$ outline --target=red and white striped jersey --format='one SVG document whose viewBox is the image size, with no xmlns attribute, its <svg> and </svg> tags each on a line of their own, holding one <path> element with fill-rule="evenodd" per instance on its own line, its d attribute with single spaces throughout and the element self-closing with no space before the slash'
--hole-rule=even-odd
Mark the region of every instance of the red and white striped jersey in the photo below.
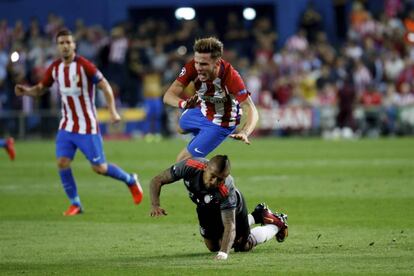
<svg viewBox="0 0 414 276">
<path fill-rule="evenodd" d="M 244 83 L 238 72 L 233 68 L 231 64 L 224 60 L 221 59 L 218 77 L 212 81 L 203 82 L 198 79 L 198 75 L 195 68 L 195 61 L 193 59 L 183 67 L 180 74 L 176 80 L 186 86 L 193 80 L 195 88 L 201 103 L 201 111 L 206 118 L 215 124 L 225 127 L 229 127 L 237 125 L 240 123 L 241 112 L 240 103 L 244 101 L 249 95 Z"/>
<path fill-rule="evenodd" d="M 59 129 L 81 134 L 96 134 L 99 132 L 95 106 L 95 87 L 103 78 L 101 72 L 88 60 L 80 56 L 76 56 L 72 62 L 66 66 L 61 59 L 56 60 L 49 66 L 41 83 L 46 87 L 50 87 L 55 82 L 57 82 L 58 91 L 61 96 L 61 111 L 62 117 L 60 122 Z"/>
</svg>

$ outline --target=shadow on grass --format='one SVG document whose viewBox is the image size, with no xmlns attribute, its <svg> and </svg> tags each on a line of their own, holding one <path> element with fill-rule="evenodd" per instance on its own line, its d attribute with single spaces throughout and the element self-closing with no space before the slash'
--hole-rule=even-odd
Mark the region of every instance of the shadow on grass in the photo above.
<svg viewBox="0 0 414 276">
<path fill-rule="evenodd" d="M 77 271 L 85 269 L 87 270 L 94 269 L 99 271 L 109 269 L 119 268 L 146 267 L 152 267 L 160 264 L 161 260 L 164 266 L 166 264 L 168 265 L 181 267 L 197 261 L 205 262 L 205 260 L 213 260 L 214 253 L 210 252 L 196 252 L 192 253 L 162 254 L 149 256 L 125 257 L 113 256 L 115 257 L 93 258 L 87 258 L 80 260 L 72 259 L 68 259 L 64 261 L 58 261 L 53 263 L 45 262 L 40 263 L 32 262 L 4 262 L 0 263 L 0 272 L 16 272 L 23 273 L 31 271 L 39 272 L 44 271 L 68 271 L 73 270 Z"/>
</svg>

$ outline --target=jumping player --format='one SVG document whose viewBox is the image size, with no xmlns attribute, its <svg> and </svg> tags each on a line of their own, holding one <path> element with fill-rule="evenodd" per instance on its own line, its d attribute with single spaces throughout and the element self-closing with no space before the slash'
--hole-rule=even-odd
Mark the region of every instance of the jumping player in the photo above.
<svg viewBox="0 0 414 276">
<path fill-rule="evenodd" d="M 222 59 L 223 45 L 219 40 L 213 37 L 196 40 L 194 46 L 194 58 L 183 67 L 178 77 L 167 90 L 163 99 L 166 104 L 186 110 L 181 115 L 179 124 L 181 133 L 192 133 L 194 137 L 185 149 L 181 151 L 177 157 L 177 161 L 192 157 L 205 157 L 225 140 L 227 136 L 250 144 L 248 137 L 253 131 L 258 120 L 258 112 L 238 72 L 226 61 Z M 191 81 L 194 85 L 196 94 L 187 100 L 183 100 L 180 96 Z M 248 113 L 244 126 L 234 134 L 236 127 L 240 122 L 242 111 Z"/>
</svg>

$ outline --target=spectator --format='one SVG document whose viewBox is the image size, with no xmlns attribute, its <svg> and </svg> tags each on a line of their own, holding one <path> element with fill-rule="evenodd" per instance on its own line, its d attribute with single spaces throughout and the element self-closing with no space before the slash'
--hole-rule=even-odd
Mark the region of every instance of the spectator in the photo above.
<svg viewBox="0 0 414 276">
<path fill-rule="evenodd" d="M 385 76 L 387 81 L 395 81 L 404 68 L 404 62 L 399 55 L 399 53 L 394 49 L 392 49 L 390 53 L 387 55 L 385 55 L 384 66 Z"/>
<path fill-rule="evenodd" d="M 336 119 L 336 125 L 341 129 L 347 128 L 355 130 L 354 118 L 353 116 L 354 110 L 354 106 L 356 102 L 356 90 L 352 78 L 349 74 L 348 76 L 338 90 L 338 113 Z"/>
<path fill-rule="evenodd" d="M 414 105 L 414 91 L 412 85 L 408 82 L 403 82 L 400 87 L 399 93 L 397 93 L 397 94 L 394 101 L 395 105 L 401 107 L 411 106 Z"/>
<path fill-rule="evenodd" d="M 362 129 L 363 134 L 368 136 L 375 137 L 379 136 L 380 130 L 380 125 L 382 98 L 382 94 L 380 93 L 375 85 L 371 84 L 362 92 L 360 99 L 360 103 L 363 109 L 364 114 L 364 118 L 363 122 Z"/>
<path fill-rule="evenodd" d="M 144 101 L 143 92 L 143 76 L 145 72 L 145 69 L 139 49 L 133 48 L 128 51 L 127 58 L 127 70 L 125 87 L 125 91 L 122 98 L 125 106 L 130 107 L 134 107 L 142 105 Z"/>
<path fill-rule="evenodd" d="M 288 39 L 286 43 L 286 47 L 291 51 L 298 51 L 302 52 L 307 50 L 309 46 L 309 43 L 306 37 L 307 37 L 306 31 L 304 29 L 300 29 L 297 33 L 289 38 Z"/>
<path fill-rule="evenodd" d="M 238 16 L 236 12 L 230 12 L 227 16 L 227 21 L 224 36 L 224 42 L 227 46 L 228 49 L 233 49 L 243 55 L 247 55 L 248 51 L 246 48 L 247 42 L 249 37 L 249 33 L 243 25 Z"/>
<path fill-rule="evenodd" d="M 1 19 L 0 22 L 0 49 L 8 49 L 10 45 L 11 39 L 11 35 L 12 31 L 10 27 L 9 29 L 8 22 L 6 19 Z"/>
<path fill-rule="evenodd" d="M 368 69 L 364 63 L 360 60 L 359 59 L 354 61 L 353 76 L 354 81 L 357 92 L 359 94 L 363 91 L 365 91 L 367 87 L 372 81 L 372 77 Z"/>
<path fill-rule="evenodd" d="M 305 11 L 302 15 L 301 18 L 300 27 L 306 31 L 308 41 L 313 44 L 316 40 L 316 34 L 321 31 L 322 31 L 322 17 L 319 12 L 315 9 L 313 4 L 310 0 L 307 7 Z"/>
</svg>

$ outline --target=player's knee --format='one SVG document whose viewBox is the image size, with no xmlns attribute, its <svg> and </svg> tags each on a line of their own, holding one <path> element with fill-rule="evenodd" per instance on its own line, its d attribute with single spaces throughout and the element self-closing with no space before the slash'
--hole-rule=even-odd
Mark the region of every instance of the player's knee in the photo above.
<svg viewBox="0 0 414 276">
<path fill-rule="evenodd" d="M 218 241 L 216 241 L 205 239 L 205 244 L 209 251 L 212 252 L 218 252 L 220 250 L 220 246 Z"/>
<path fill-rule="evenodd" d="M 58 158 L 57 161 L 57 165 L 59 169 L 66 169 L 70 167 L 71 161 L 70 159 L 66 158 Z"/>
<path fill-rule="evenodd" d="M 104 165 L 106 164 L 102 164 L 100 165 L 93 165 L 92 167 L 93 171 L 97 173 L 98 174 L 105 175 L 107 171 L 107 166 Z"/>
<path fill-rule="evenodd" d="M 237 252 L 244 252 L 251 251 L 257 244 L 257 242 L 251 233 L 247 239 L 242 238 L 234 242 L 233 247 L 236 253 Z"/>
<path fill-rule="evenodd" d="M 253 249 L 253 247 L 255 247 L 257 243 L 255 239 L 252 235 L 249 235 L 248 239 L 247 240 L 244 244 L 241 244 L 239 248 L 240 248 L 240 251 L 245 252 L 249 251 Z"/>
<path fill-rule="evenodd" d="M 192 157 L 192 154 L 188 152 L 188 151 L 186 148 L 182 150 L 178 155 L 176 159 L 176 161 L 177 163 L 181 161 Z"/>
</svg>

